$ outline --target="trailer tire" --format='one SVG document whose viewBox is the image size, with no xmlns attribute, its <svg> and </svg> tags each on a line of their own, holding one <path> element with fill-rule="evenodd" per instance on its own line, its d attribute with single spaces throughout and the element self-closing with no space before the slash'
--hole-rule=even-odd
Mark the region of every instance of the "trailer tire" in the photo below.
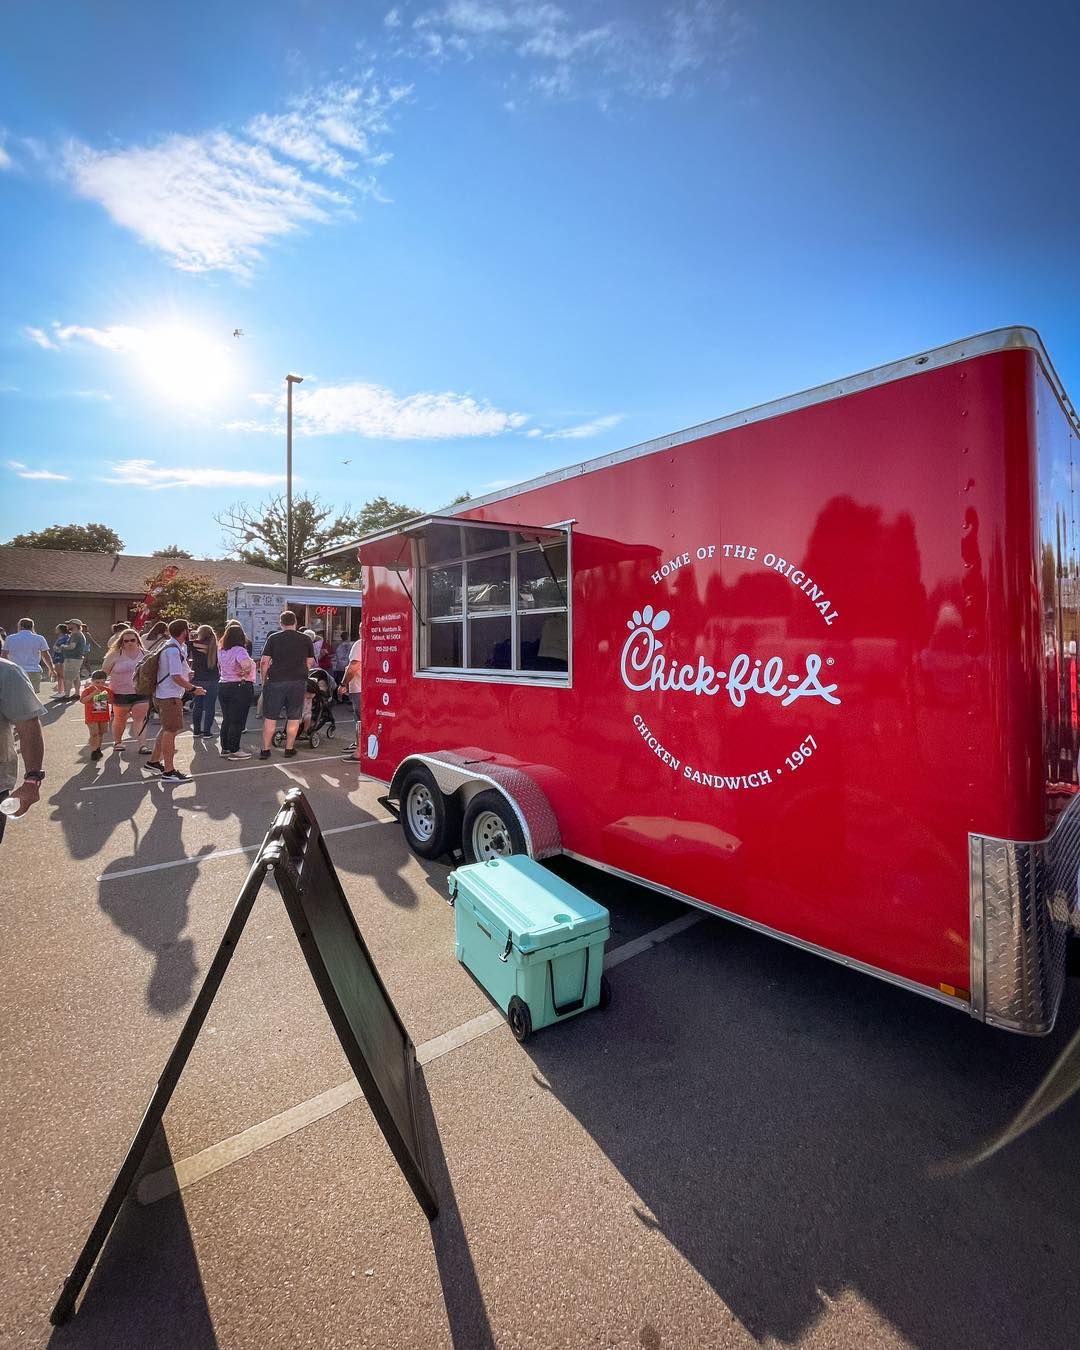
<svg viewBox="0 0 1080 1350">
<path fill-rule="evenodd" d="M 481 792 L 472 798 L 466 809 L 462 829 L 462 846 L 467 862 L 474 863 L 494 858 L 528 853 L 522 827 L 502 792 L 491 789 Z"/>
<path fill-rule="evenodd" d="M 460 809 L 456 800 L 443 795 L 430 771 L 421 765 L 415 765 L 405 774 L 400 791 L 400 819 L 404 835 L 411 850 L 420 857 L 430 860 L 440 858 L 456 845 L 460 827 Z"/>
<path fill-rule="evenodd" d="M 525 1041 L 531 1033 L 531 1016 L 528 1005 L 517 995 L 511 997 L 507 1009 L 507 1018 L 512 1034 L 519 1043 Z"/>
</svg>

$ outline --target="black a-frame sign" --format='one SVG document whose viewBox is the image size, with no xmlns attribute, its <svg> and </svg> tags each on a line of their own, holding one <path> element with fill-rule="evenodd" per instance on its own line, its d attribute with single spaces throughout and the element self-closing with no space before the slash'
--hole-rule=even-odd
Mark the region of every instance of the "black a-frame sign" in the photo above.
<svg viewBox="0 0 1080 1350">
<path fill-rule="evenodd" d="M 292 789 L 269 829 L 244 883 L 217 952 L 95 1224 L 51 1314 L 52 1324 L 66 1323 L 124 1201 L 185 1066 L 267 874 L 272 872 L 318 990 L 365 1098 L 427 1218 L 433 1219 L 439 1210 L 425 1164 L 415 1096 L 416 1050 L 381 980 L 357 926 L 308 801 L 300 789 Z"/>
</svg>

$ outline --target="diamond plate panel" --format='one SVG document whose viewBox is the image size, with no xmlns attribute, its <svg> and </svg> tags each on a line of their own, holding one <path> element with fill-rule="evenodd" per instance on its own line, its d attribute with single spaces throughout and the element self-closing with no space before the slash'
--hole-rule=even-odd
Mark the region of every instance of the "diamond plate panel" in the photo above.
<svg viewBox="0 0 1080 1350">
<path fill-rule="evenodd" d="M 1077 880 L 1080 863 L 1080 795 L 1072 801 L 1048 839 L 1029 843 L 969 835 L 972 910 L 971 917 L 972 1012 L 989 1023 L 1026 1034 L 1044 1034 L 1052 1029 L 1065 983 L 1065 946 L 1071 929 L 1078 933 Z"/>
<path fill-rule="evenodd" d="M 501 790 L 514 810 L 523 831 L 529 856 L 539 860 L 562 853 L 561 835 L 554 812 L 542 788 L 524 770 L 483 759 L 469 759 L 453 751 L 439 751 L 410 756 L 405 763 L 420 761 L 430 770 L 440 790 L 448 795 L 467 782 L 483 783 Z M 404 764 L 395 771 L 395 783 L 399 780 Z"/>
</svg>

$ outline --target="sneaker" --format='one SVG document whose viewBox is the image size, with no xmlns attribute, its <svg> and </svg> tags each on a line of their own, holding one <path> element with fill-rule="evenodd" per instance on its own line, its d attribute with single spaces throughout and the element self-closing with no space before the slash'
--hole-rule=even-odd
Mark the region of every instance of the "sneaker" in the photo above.
<svg viewBox="0 0 1080 1350">
<path fill-rule="evenodd" d="M 151 755 L 153 752 L 152 747 L 148 746 L 138 746 L 138 753 L 141 755 Z"/>
<path fill-rule="evenodd" d="M 345 747 L 345 753 L 357 751 L 359 747 L 357 742 L 354 741 Z"/>
<path fill-rule="evenodd" d="M 224 756 L 227 758 L 234 761 L 245 760 L 252 758 L 251 754 L 245 751 L 241 750 L 240 751 L 232 752 Z"/>
<path fill-rule="evenodd" d="M 163 781 L 183 783 L 193 781 L 191 776 L 186 774 L 176 768 L 164 771 L 161 775 L 161 780 Z"/>
<path fill-rule="evenodd" d="M 294 748 L 286 748 L 283 752 L 283 757 L 288 758 L 294 757 L 297 755 L 297 751 L 294 746 Z"/>
<path fill-rule="evenodd" d="M 165 767 L 163 763 L 158 761 L 148 760 L 144 767 L 149 770 L 152 770 L 163 774 L 165 771 Z"/>
<path fill-rule="evenodd" d="M 90 752 L 90 760 L 99 760 L 103 757 L 103 753 L 101 749 L 96 749 Z"/>
<path fill-rule="evenodd" d="M 270 759 L 271 755 L 271 751 L 268 749 L 264 749 L 259 752 L 258 758 L 261 760 L 266 760 Z"/>
</svg>

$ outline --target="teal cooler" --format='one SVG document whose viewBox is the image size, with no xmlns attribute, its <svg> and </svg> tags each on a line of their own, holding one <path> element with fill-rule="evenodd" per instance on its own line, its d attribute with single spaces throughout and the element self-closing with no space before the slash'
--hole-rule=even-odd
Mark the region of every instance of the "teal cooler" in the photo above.
<svg viewBox="0 0 1080 1350">
<path fill-rule="evenodd" d="M 506 1013 L 513 1033 L 519 1041 L 535 1031 L 593 1007 L 605 1007 L 611 995 L 603 971 L 604 946 L 611 930 L 608 911 L 527 856 L 516 855 L 459 867 L 448 877 L 448 890 L 455 909 L 456 956 Z"/>
</svg>

